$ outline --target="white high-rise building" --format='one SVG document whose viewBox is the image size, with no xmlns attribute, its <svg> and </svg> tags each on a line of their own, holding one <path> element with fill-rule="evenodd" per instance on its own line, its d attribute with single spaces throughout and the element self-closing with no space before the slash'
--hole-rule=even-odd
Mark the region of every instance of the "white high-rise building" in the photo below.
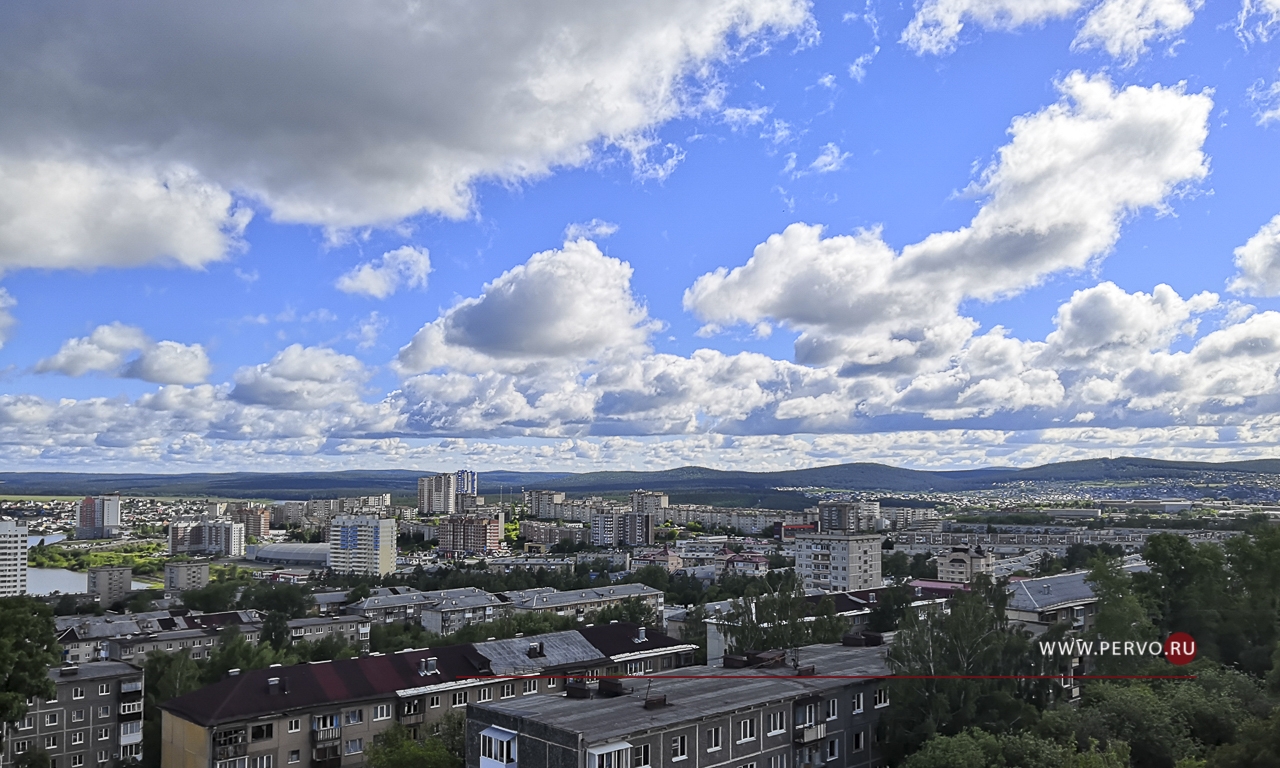
<svg viewBox="0 0 1280 768">
<path fill-rule="evenodd" d="M 637 490 L 630 493 L 631 509 L 632 513 L 652 515 L 659 520 L 665 520 L 666 511 L 669 505 L 668 495 L 660 492 L 652 492 L 641 490 Z"/>
<path fill-rule="evenodd" d="M 466 494 L 477 495 L 479 492 L 478 479 L 478 473 L 466 470 L 459 470 L 455 473 L 456 491 L 457 494 Z"/>
<path fill-rule="evenodd" d="M 75 538 L 80 539 L 93 539 L 112 538 L 120 535 L 121 524 L 120 497 L 117 493 L 98 497 L 87 497 L 81 501 Z"/>
<path fill-rule="evenodd" d="M 207 554 L 238 558 L 244 557 L 246 537 L 244 524 L 221 518 L 212 518 L 206 514 L 197 516 L 178 517 L 170 522 L 169 539 L 169 554 Z"/>
<path fill-rule="evenodd" d="M 396 544 L 397 528 L 395 519 L 370 516 L 343 516 L 331 518 L 328 541 L 329 550 L 328 565 L 335 572 L 383 576 L 394 571 L 396 563 Z"/>
<path fill-rule="evenodd" d="M 418 506 L 420 515 L 429 516 L 453 514 L 456 510 L 456 497 L 458 493 L 458 473 L 445 473 L 419 479 L 418 488 Z"/>
<path fill-rule="evenodd" d="M 529 517 L 536 518 L 552 518 L 556 517 L 555 505 L 563 504 L 566 495 L 562 492 L 543 490 L 524 491 L 525 514 Z"/>
<path fill-rule="evenodd" d="M 0 597 L 9 597 L 25 594 L 27 587 L 27 555 L 28 529 L 25 522 L 7 518 L 0 518 Z"/>
<path fill-rule="evenodd" d="M 838 531 L 796 534 L 796 570 L 804 588 L 840 592 L 878 588 L 883 586 L 881 572 L 881 536 Z"/>
</svg>

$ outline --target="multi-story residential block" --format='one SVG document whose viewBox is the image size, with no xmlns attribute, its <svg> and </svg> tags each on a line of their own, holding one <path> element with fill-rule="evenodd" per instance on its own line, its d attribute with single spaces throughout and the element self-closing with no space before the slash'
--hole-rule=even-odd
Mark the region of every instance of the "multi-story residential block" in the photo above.
<svg viewBox="0 0 1280 768">
<path fill-rule="evenodd" d="M 471 704 L 465 734 L 466 768 L 539 768 L 546 766 L 576 766 L 587 768 L 709 768 L 716 766 L 871 768 L 885 765 L 876 741 L 877 723 L 890 702 L 884 679 L 842 679 L 822 676 L 889 675 L 882 648 L 810 646 L 800 649 L 801 669 L 783 666 L 746 669 L 720 669 L 714 681 L 657 675 L 634 681 L 601 681 L 598 691 L 570 682 L 569 696 L 511 702 L 499 700 Z"/>
<path fill-rule="evenodd" d="M 244 528 L 244 535 L 259 540 L 263 539 L 270 534 L 271 518 L 271 509 L 255 505 L 244 505 L 234 510 L 230 516 L 233 521 L 243 524 Z"/>
<path fill-rule="evenodd" d="M 592 514 L 590 537 L 592 545 L 603 547 L 624 546 L 651 546 L 654 541 L 654 514 L 644 512 L 625 512 L 603 511 Z"/>
<path fill-rule="evenodd" d="M 142 759 L 143 670 L 134 665 L 117 661 L 99 661 L 51 669 L 48 674 L 57 687 L 54 699 L 31 701 L 27 714 L 17 722 L 6 725 L 0 766 L 12 766 L 30 753 L 41 752 L 48 756 L 50 768 L 105 768 L 109 765 L 126 765 L 138 762 Z"/>
<path fill-rule="evenodd" d="M 376 624 L 405 623 L 418 623 L 423 610 L 429 603 L 426 593 L 407 587 L 381 588 L 377 593 L 345 606 L 342 611 L 349 615 L 359 615 Z"/>
<path fill-rule="evenodd" d="M 209 562 L 170 562 L 165 565 L 165 591 L 173 593 L 179 593 L 189 590 L 200 589 L 208 585 L 210 577 Z"/>
<path fill-rule="evenodd" d="M 555 506 L 564 503 L 565 496 L 563 492 L 544 490 L 524 491 L 525 516 L 534 518 L 551 519 L 556 517 Z"/>
<path fill-rule="evenodd" d="M 432 476 L 419 478 L 418 483 L 418 504 L 419 514 L 423 516 L 442 515 L 452 514 L 456 512 L 456 497 L 459 492 L 458 487 L 458 473 L 443 473 Z"/>
<path fill-rule="evenodd" d="M 95 497 L 85 497 L 80 504 L 75 539 L 94 539 L 111 538 L 121 535 L 120 495 L 112 494 Z"/>
<path fill-rule="evenodd" d="M 87 568 L 87 592 L 96 596 L 100 605 L 106 607 L 123 600 L 132 589 L 132 570 L 130 566 L 101 566 Z"/>
<path fill-rule="evenodd" d="M 0 518 L 0 597 L 7 597 L 25 594 L 27 589 L 28 547 L 28 528 L 25 522 L 8 518 Z"/>
<path fill-rule="evenodd" d="M 221 518 L 211 516 L 206 513 L 198 516 L 184 516 L 176 518 L 170 522 L 169 540 L 169 554 L 203 554 L 236 558 L 242 558 L 245 554 L 245 528 L 244 524 Z"/>
<path fill-rule="evenodd" d="M 510 609 L 510 605 L 494 595 L 474 587 L 464 587 L 423 593 L 427 599 L 420 612 L 421 625 L 428 631 L 442 635 L 452 634 L 471 624 L 487 623 L 507 615 Z"/>
<path fill-rule="evenodd" d="M 499 597 L 509 602 L 514 612 L 549 612 L 564 616 L 575 616 L 584 618 L 607 607 L 618 605 L 629 599 L 639 599 L 655 611 L 655 615 L 662 616 L 665 598 L 663 592 L 643 584 L 618 584 L 610 586 L 578 590 L 560 591 L 550 587 L 544 587 L 499 593 Z"/>
<path fill-rule="evenodd" d="M 622 514 L 610 512 L 598 512 L 592 514 L 590 520 L 590 541 L 593 546 L 609 548 L 617 546 L 620 542 L 620 537 L 622 525 Z"/>
<path fill-rule="evenodd" d="M 329 535 L 329 568 L 338 573 L 350 573 L 383 576 L 394 571 L 396 562 L 396 521 L 392 518 L 368 516 L 343 516 L 334 517 L 330 522 Z"/>
<path fill-rule="evenodd" d="M 503 524 L 501 518 L 485 514 L 451 515 L 440 519 L 438 530 L 438 547 L 441 552 L 458 555 L 465 554 L 484 554 L 500 549 L 503 535 Z"/>
<path fill-rule="evenodd" d="M 804 588 L 839 592 L 878 588 L 882 586 L 881 565 L 881 536 L 873 534 L 867 535 L 836 531 L 828 533 L 797 534 L 795 538 L 796 563 L 795 568 Z"/>
<path fill-rule="evenodd" d="M 588 530 L 580 524 L 560 525 L 548 522 L 535 520 L 520 520 L 520 535 L 529 543 L 553 545 L 563 542 L 578 543 L 585 543 L 588 539 Z"/>
<path fill-rule="evenodd" d="M 946 582 L 967 583 L 976 575 L 981 573 L 991 575 L 994 570 L 995 561 L 993 555 L 979 544 L 973 547 L 954 547 L 949 555 L 938 557 L 938 580 Z"/>
<path fill-rule="evenodd" d="M 1098 597 L 1087 581 L 1088 571 L 1081 570 L 1044 577 L 1013 580 L 1008 585 L 1009 597 L 1005 610 L 1008 621 L 1021 623 L 1033 633 L 1039 635 L 1056 624 L 1065 623 L 1073 630 L 1089 630 L 1094 626 L 1098 609 Z M 1150 569 L 1139 557 L 1123 564 L 1123 569 L 1131 573 Z"/>
<path fill-rule="evenodd" d="M 369 650 L 371 622 L 363 616 L 346 616 L 316 617 L 289 620 L 288 624 L 291 642 L 318 642 L 330 637 L 336 637 L 365 653 Z"/>
<path fill-rule="evenodd" d="M 667 547 L 663 547 L 661 550 L 637 555 L 632 558 L 632 567 L 637 568 L 653 565 L 661 567 L 670 573 L 685 567 L 687 563 L 684 557 Z"/>
<path fill-rule="evenodd" d="M 665 519 L 664 515 L 669 503 L 667 494 L 658 492 L 650 492 L 642 490 L 635 490 L 630 495 L 631 512 L 637 514 L 645 514 L 656 518 L 660 521 Z"/>
<path fill-rule="evenodd" d="M 286 768 L 291 764 L 305 764 L 311 768 L 336 768 L 363 764 L 373 738 L 395 724 L 404 725 L 416 737 L 426 734 L 447 712 L 466 714 L 468 703 L 551 698 L 564 690 L 563 676 L 617 674 L 634 660 L 659 670 L 676 668 L 694 646 L 651 632 L 642 635 L 635 625 L 619 624 L 596 628 L 590 639 L 578 630 L 524 638 L 405 651 L 383 655 L 238 672 L 217 683 L 162 704 L 162 768 Z M 620 658 L 624 649 L 635 658 Z"/>
<path fill-rule="evenodd" d="M 854 502 L 834 501 L 825 501 L 818 504 L 818 518 L 821 532 L 840 532 L 851 533 L 874 532 L 878 530 L 877 523 L 880 519 L 880 505 L 878 501 L 858 501 Z"/>
</svg>

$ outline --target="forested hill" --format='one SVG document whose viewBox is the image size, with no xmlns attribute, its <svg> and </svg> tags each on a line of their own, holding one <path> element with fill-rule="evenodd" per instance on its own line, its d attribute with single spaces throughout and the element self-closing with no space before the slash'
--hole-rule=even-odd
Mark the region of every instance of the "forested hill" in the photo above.
<svg viewBox="0 0 1280 768">
<path fill-rule="evenodd" d="M 1017 481 L 1108 481 L 1159 480 L 1198 481 L 1214 477 L 1280 474 L 1280 459 L 1217 463 L 1163 461 L 1139 458 L 1121 458 L 1065 462 L 1024 469 L 996 468 L 955 471 L 929 471 L 905 469 L 876 463 L 853 463 L 778 472 L 748 472 L 689 467 L 658 471 L 611 471 L 578 473 L 484 471 L 480 476 L 481 492 L 489 497 L 538 487 L 563 490 L 572 494 L 625 492 L 637 488 L 675 492 L 694 498 L 712 492 L 741 497 L 745 503 L 777 495 L 776 488 L 819 487 L 859 491 L 910 492 L 981 490 Z M 46 472 L 0 473 L 0 495 L 83 495 L 116 492 L 132 495 L 299 499 L 391 492 L 400 497 L 416 495 L 417 479 L 430 471 L 372 470 L 332 472 L 151 474 L 65 473 Z"/>
</svg>

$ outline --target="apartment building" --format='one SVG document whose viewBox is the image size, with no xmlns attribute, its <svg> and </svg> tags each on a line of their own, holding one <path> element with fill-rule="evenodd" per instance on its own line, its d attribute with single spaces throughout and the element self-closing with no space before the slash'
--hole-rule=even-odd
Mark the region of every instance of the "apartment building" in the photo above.
<svg viewBox="0 0 1280 768">
<path fill-rule="evenodd" d="M 795 568 L 804 588 L 841 592 L 882 587 L 881 564 L 881 536 L 874 534 L 859 534 L 842 531 L 827 533 L 802 533 L 795 536 L 796 563 Z"/>
<path fill-rule="evenodd" d="M 165 565 L 165 592 L 178 593 L 189 590 L 200 589 L 208 585 L 210 579 L 209 562 L 170 562 Z"/>
<path fill-rule="evenodd" d="M 579 590 L 559 591 L 550 587 L 545 587 L 499 593 L 499 597 L 509 602 L 514 612 L 551 612 L 563 616 L 586 617 L 607 607 L 617 605 L 629 599 L 640 599 L 655 611 L 656 615 L 661 616 L 664 606 L 665 597 L 663 592 L 641 584 L 618 584 L 611 586 Z"/>
<path fill-rule="evenodd" d="M 630 493 L 631 513 L 649 515 L 656 518 L 660 521 L 665 519 L 664 514 L 669 504 L 668 495 L 664 493 L 637 490 Z"/>
<path fill-rule="evenodd" d="M 785 666 L 714 670 L 717 680 L 685 679 L 659 674 L 638 681 L 601 681 L 596 690 L 571 681 L 567 697 L 541 697 L 532 700 L 476 702 L 469 707 L 466 734 L 466 768 L 508 768 L 580 765 L 585 768 L 719 768 L 745 767 L 768 768 L 876 768 L 885 764 L 876 740 L 877 724 L 891 701 L 883 679 L 831 679 L 835 675 L 889 676 L 882 648 L 848 648 L 841 646 L 808 646 L 799 650 L 803 666 L 798 670 Z"/>
<path fill-rule="evenodd" d="M 169 542 L 169 555 L 186 554 L 210 555 L 222 557 L 241 558 L 245 556 L 245 525 L 231 520 L 212 516 L 207 513 L 200 515 L 182 516 L 170 521 Z"/>
<path fill-rule="evenodd" d="M 95 497 L 85 497 L 80 504 L 75 539 L 97 539 L 119 537 L 121 530 L 120 496 L 115 494 Z"/>
<path fill-rule="evenodd" d="M 27 551 L 28 535 L 28 528 L 25 522 L 9 518 L 0 518 L 0 598 L 26 594 L 28 559 Z"/>
<path fill-rule="evenodd" d="M 843 532 L 850 533 L 873 532 L 878 531 L 877 524 L 881 519 L 879 501 L 825 501 L 818 504 L 818 514 L 819 530 L 823 532 Z"/>
<path fill-rule="evenodd" d="M 423 593 L 427 600 L 420 613 L 420 624 L 428 631 L 442 635 L 452 634 L 471 624 L 488 623 L 509 614 L 511 606 L 496 596 L 475 587 L 464 587 Z"/>
<path fill-rule="evenodd" d="M 949 555 L 937 557 L 939 581 L 955 583 L 968 583 L 978 574 L 992 575 L 995 563 L 994 556 L 980 545 L 972 547 L 953 547 Z"/>
<path fill-rule="evenodd" d="M 132 570 L 130 566 L 101 566 L 87 568 L 87 583 L 86 592 L 96 596 L 100 605 L 106 607 L 123 600 L 132 588 Z"/>
<path fill-rule="evenodd" d="M 30 753 L 41 751 L 48 755 L 50 768 L 105 768 L 109 765 L 126 765 L 139 762 L 142 758 L 143 670 L 131 664 L 117 661 L 99 661 L 51 669 L 48 673 L 56 686 L 56 696 L 50 700 L 34 699 L 28 701 L 28 713 L 19 721 L 6 725 L 0 766 L 12 766 Z"/>
<path fill-rule="evenodd" d="M 551 519 L 556 517 L 555 506 L 564 503 L 565 496 L 563 492 L 543 490 L 524 491 L 525 516 L 534 518 Z"/>
<path fill-rule="evenodd" d="M 245 505 L 234 510 L 230 516 L 232 520 L 244 526 L 244 536 L 262 540 L 270 534 L 271 518 L 271 512 L 269 508 L 253 505 Z"/>
<path fill-rule="evenodd" d="M 501 548 L 503 533 L 503 524 L 501 518 L 483 514 L 469 515 L 450 515 L 439 520 L 438 537 L 438 549 L 443 553 L 448 553 L 453 555 L 484 554 L 496 551 Z"/>
<path fill-rule="evenodd" d="M 1009 597 L 1005 610 L 1008 621 L 1020 623 L 1038 636 L 1056 624 L 1065 623 L 1073 630 L 1081 631 L 1093 628 L 1098 610 L 1098 598 L 1087 581 L 1088 571 L 1081 570 L 1045 577 L 1012 580 L 1008 585 Z M 1123 569 L 1131 573 L 1148 571 L 1149 567 L 1137 557 L 1123 565 Z"/>
<path fill-rule="evenodd" d="M 290 642 L 318 642 L 328 638 L 335 637 L 364 652 L 369 651 L 371 626 L 370 621 L 360 616 L 333 616 L 331 617 L 314 617 L 289 620 L 288 625 Z"/>
<path fill-rule="evenodd" d="M 573 631 L 476 644 L 465 644 L 233 673 L 222 681 L 162 704 L 162 768 L 280 768 L 305 763 L 311 768 L 334 768 L 362 765 L 375 736 L 395 724 L 405 725 L 415 737 L 426 733 L 448 712 L 466 713 L 468 704 L 489 701 L 529 701 L 563 692 L 563 676 L 600 674 L 627 661 L 614 661 L 608 650 L 624 647 L 645 663 L 652 658 L 656 669 L 676 669 L 682 652 L 693 647 L 652 632 L 641 635 L 637 626 L 620 624 L 602 628 L 592 636 L 610 647 L 602 651 L 581 633 Z"/>
<path fill-rule="evenodd" d="M 418 479 L 418 506 L 419 514 L 423 516 L 444 515 L 456 513 L 456 497 L 459 492 L 458 487 L 458 473 L 443 473 L 428 477 L 423 477 Z"/>
<path fill-rule="evenodd" d="M 396 521 L 391 518 L 367 516 L 342 516 L 335 517 L 330 521 L 328 543 L 328 565 L 335 573 L 350 573 L 383 576 L 394 571 L 396 563 Z"/>
<path fill-rule="evenodd" d="M 527 543 L 553 545 L 563 542 L 578 543 L 586 543 L 589 538 L 589 531 L 580 524 L 559 525 L 549 522 L 525 519 L 520 521 L 520 536 L 525 539 Z"/>
</svg>

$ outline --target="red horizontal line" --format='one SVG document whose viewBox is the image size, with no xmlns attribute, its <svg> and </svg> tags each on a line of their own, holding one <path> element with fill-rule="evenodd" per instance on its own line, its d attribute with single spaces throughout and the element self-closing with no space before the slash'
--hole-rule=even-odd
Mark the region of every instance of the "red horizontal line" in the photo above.
<svg viewBox="0 0 1280 768">
<path fill-rule="evenodd" d="M 785 679 L 795 677 L 815 679 L 892 680 L 1193 680 L 1198 678 L 1194 675 L 979 675 L 794 675 L 766 674 L 751 675 L 722 674 L 718 675 L 592 675 L 589 680 L 610 679 L 660 680 L 675 679 Z M 581 680 L 584 676 L 524 675 L 482 676 L 457 678 L 470 681 L 491 680 L 520 680 L 537 679 L 560 680 Z"/>
</svg>

